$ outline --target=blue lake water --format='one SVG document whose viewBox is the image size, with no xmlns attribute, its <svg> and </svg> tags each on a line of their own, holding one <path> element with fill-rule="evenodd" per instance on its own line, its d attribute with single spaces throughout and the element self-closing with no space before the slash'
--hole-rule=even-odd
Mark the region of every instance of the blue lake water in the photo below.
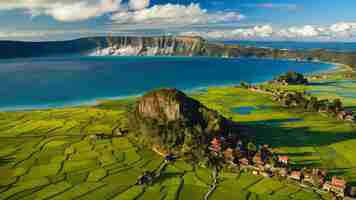
<svg viewBox="0 0 356 200">
<path fill-rule="evenodd" d="M 121 97 L 140 94 L 152 89 L 166 87 L 175 87 L 179 89 L 188 90 L 213 86 L 237 84 L 243 81 L 253 83 L 265 81 L 288 71 L 296 71 L 302 73 L 310 73 L 328 69 L 334 66 L 329 64 L 270 60 L 248 59 L 230 59 L 197 57 L 193 58 L 189 57 L 65 57 L 61 58 L 37 58 L 0 60 L 0 110 L 7 110 L 59 107 L 69 105 L 76 105 L 95 102 L 95 100 L 113 97 Z"/>
<path fill-rule="evenodd" d="M 232 109 L 232 112 L 242 115 L 248 115 L 252 113 L 252 112 L 256 110 L 256 108 L 251 106 L 246 106 L 244 107 L 237 107 Z"/>
</svg>

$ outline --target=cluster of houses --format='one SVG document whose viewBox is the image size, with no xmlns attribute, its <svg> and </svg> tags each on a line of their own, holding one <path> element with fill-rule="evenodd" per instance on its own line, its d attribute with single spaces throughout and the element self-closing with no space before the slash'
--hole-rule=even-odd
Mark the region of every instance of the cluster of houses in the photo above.
<svg viewBox="0 0 356 200">
<path fill-rule="evenodd" d="M 331 101 L 327 99 L 322 100 L 318 100 L 316 97 L 308 98 L 304 93 L 292 91 L 274 90 L 269 89 L 256 86 L 248 86 L 247 89 L 253 92 L 257 92 L 272 95 L 274 101 L 280 102 L 283 106 L 290 107 L 298 107 L 309 110 L 313 110 L 317 111 L 321 113 L 330 113 L 337 116 L 338 119 L 352 123 L 356 122 L 356 113 L 353 111 L 349 111 L 345 110 L 342 106 L 342 102 L 339 100 L 335 100 Z"/>
<path fill-rule="evenodd" d="M 328 182 L 328 174 L 326 170 L 316 168 L 310 169 L 291 170 L 290 161 L 288 156 L 275 154 L 268 145 L 263 145 L 255 149 L 248 144 L 246 148 L 241 141 L 238 141 L 233 145 L 223 137 L 216 137 L 211 141 L 210 150 L 212 155 L 221 157 L 225 162 L 227 167 L 232 170 L 241 170 L 248 171 L 255 175 L 260 175 L 266 177 L 279 177 L 294 181 L 296 183 L 304 187 L 308 187 L 317 191 L 331 192 L 335 197 L 342 198 L 345 196 L 347 183 L 346 181 L 335 176 Z"/>
</svg>

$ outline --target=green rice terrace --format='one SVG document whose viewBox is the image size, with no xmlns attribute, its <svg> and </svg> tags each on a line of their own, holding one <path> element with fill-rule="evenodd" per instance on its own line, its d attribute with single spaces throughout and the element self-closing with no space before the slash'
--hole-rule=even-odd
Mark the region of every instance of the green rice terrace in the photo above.
<svg viewBox="0 0 356 200">
<path fill-rule="evenodd" d="M 5 200 L 15 199 L 56 200 L 80 199 L 107 200 L 151 200 L 155 199 L 174 200 L 204 199 L 214 181 L 212 169 L 201 165 L 193 164 L 190 160 L 180 157 L 174 162 L 166 162 L 165 158 L 129 137 L 100 137 L 94 140 L 91 136 L 100 133 L 112 133 L 119 128 L 126 129 L 130 120 L 126 117 L 128 112 L 135 104 L 135 97 L 122 100 L 105 101 L 95 106 L 22 112 L 4 112 L 0 114 L 0 199 Z M 256 145 L 269 144 L 276 154 L 289 156 L 291 168 L 318 168 L 327 169 L 330 177 L 335 175 L 344 179 L 351 185 L 356 185 L 356 159 L 353 150 L 356 145 L 355 125 L 324 113 L 303 111 L 303 110 L 283 107 L 268 94 L 256 93 L 240 87 L 226 87 L 222 88 L 211 88 L 190 94 L 190 96 L 209 108 L 217 111 L 225 117 L 247 127 L 247 131 Z M 272 199 L 281 200 L 293 199 L 298 200 L 331 199 L 329 193 L 315 192 L 310 188 L 301 186 L 293 181 L 276 177 L 267 178 L 243 171 L 231 171 L 224 168 L 219 171 L 216 188 L 210 194 L 209 199 L 224 200 L 233 199 L 249 200 Z M 339 72 L 320 78 L 313 79 L 311 84 L 300 86 L 268 86 L 294 90 L 305 91 L 320 98 L 339 98 L 347 109 L 356 109 L 356 80 L 346 80 Z M 136 185 L 139 176 L 148 171 L 160 172 L 160 176 L 147 185 Z"/>
</svg>

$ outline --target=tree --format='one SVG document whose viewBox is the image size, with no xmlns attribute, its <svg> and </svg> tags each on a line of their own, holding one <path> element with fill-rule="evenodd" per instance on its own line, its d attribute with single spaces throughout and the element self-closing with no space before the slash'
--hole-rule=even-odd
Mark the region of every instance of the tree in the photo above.
<svg viewBox="0 0 356 200">
<path fill-rule="evenodd" d="M 334 112 L 336 113 L 342 110 L 343 110 L 343 105 L 340 99 L 334 99 L 332 103 L 333 104 Z"/>
<path fill-rule="evenodd" d="M 249 142 L 247 146 L 248 154 L 250 158 L 257 150 L 257 148 L 255 144 L 251 142 Z"/>
<path fill-rule="evenodd" d="M 317 97 L 311 97 L 311 98 L 307 106 L 307 109 L 310 111 L 317 111 L 319 110 L 318 99 Z"/>
<path fill-rule="evenodd" d="M 307 84 L 308 82 L 308 81 L 302 74 L 295 72 L 288 72 L 287 74 L 283 75 L 282 75 L 279 77 L 277 79 L 278 82 L 286 82 L 288 84 Z"/>
<path fill-rule="evenodd" d="M 250 85 L 246 82 L 242 81 L 241 80 L 240 85 L 242 88 L 248 88 L 249 86 Z"/>
</svg>

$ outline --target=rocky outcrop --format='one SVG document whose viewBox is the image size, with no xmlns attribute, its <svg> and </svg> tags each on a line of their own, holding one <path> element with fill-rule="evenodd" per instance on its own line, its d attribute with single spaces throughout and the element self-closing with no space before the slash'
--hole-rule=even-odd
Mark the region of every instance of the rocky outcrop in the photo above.
<svg viewBox="0 0 356 200">
<path fill-rule="evenodd" d="M 199 111 L 200 108 L 203 108 L 207 110 L 207 108 L 205 108 L 197 101 L 193 99 L 188 97 L 182 92 L 176 89 L 161 89 L 149 93 L 142 97 L 137 104 L 136 111 L 140 118 L 141 117 L 148 118 L 164 122 L 181 121 L 191 120 L 204 121 L 203 117 Z M 217 112 L 212 112 L 216 118 Z"/>
<path fill-rule="evenodd" d="M 139 99 L 133 112 L 133 120 L 131 120 L 132 125 L 137 134 L 136 136 L 147 141 L 153 145 L 159 145 L 164 148 L 169 149 L 174 149 L 180 151 L 192 151 L 203 148 L 207 145 L 212 138 L 218 134 L 239 133 L 235 123 L 222 116 L 217 112 L 206 107 L 199 102 L 189 97 L 182 92 L 176 89 L 160 89 L 148 93 Z"/>
</svg>

